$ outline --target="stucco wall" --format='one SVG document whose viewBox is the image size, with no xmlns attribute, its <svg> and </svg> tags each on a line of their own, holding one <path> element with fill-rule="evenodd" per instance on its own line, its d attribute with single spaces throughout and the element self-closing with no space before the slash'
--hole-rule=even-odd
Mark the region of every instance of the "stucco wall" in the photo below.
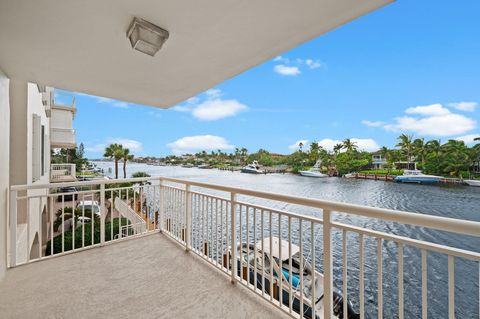
<svg viewBox="0 0 480 319">
<path fill-rule="evenodd" d="M 2 279 L 6 271 L 7 247 L 7 201 L 9 181 L 9 143 L 10 129 L 9 84 L 9 80 L 0 68 L 0 145 L 2 149 L 0 153 L 0 280 Z"/>
</svg>

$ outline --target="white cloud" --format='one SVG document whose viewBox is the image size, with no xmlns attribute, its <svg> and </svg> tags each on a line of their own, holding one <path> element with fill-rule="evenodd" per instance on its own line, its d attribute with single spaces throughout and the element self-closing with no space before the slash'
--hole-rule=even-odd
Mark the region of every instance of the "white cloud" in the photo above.
<svg viewBox="0 0 480 319">
<path fill-rule="evenodd" d="M 306 65 L 311 69 L 316 69 L 322 66 L 321 65 L 321 64 L 319 60 L 306 59 L 305 62 Z"/>
<path fill-rule="evenodd" d="M 202 120 L 209 121 L 216 120 L 237 115 L 240 112 L 247 110 L 248 108 L 246 105 L 242 104 L 235 100 L 227 100 L 217 99 L 215 100 L 208 100 L 200 104 L 192 110 L 192 115 L 196 118 Z"/>
<path fill-rule="evenodd" d="M 276 65 L 274 68 L 274 71 L 279 74 L 289 76 L 295 76 L 300 74 L 301 73 L 298 67 L 294 66 L 288 66 L 281 64 L 280 65 Z"/>
<path fill-rule="evenodd" d="M 106 147 L 110 144 L 117 143 L 117 144 L 121 144 L 124 148 L 128 148 L 129 149 L 131 153 L 136 153 L 141 152 L 143 151 L 143 147 L 141 142 L 135 140 L 122 138 L 110 138 L 104 143 L 98 143 L 94 145 L 85 147 L 85 150 L 92 153 L 104 153 Z"/>
<path fill-rule="evenodd" d="M 291 151 L 295 151 L 299 149 L 299 145 L 301 142 L 304 147 L 308 145 L 309 140 L 300 140 L 298 141 L 293 144 L 288 146 L 288 147 Z"/>
<path fill-rule="evenodd" d="M 196 119 L 207 121 L 212 121 L 234 116 L 243 111 L 249 110 L 247 106 L 233 99 L 227 100 L 221 98 L 222 94 L 220 90 L 216 89 L 210 89 L 204 93 L 204 98 L 203 102 L 199 97 L 190 98 L 183 104 L 175 106 L 172 109 L 179 112 L 190 112 Z"/>
<path fill-rule="evenodd" d="M 273 59 L 273 61 L 278 62 L 280 62 L 288 64 L 290 61 L 289 59 L 281 56 L 277 56 L 277 57 Z"/>
<path fill-rule="evenodd" d="M 372 152 L 376 151 L 381 148 L 380 147 L 376 141 L 372 139 L 351 138 L 350 140 L 355 143 L 358 148 L 358 150 L 363 151 Z M 337 140 L 326 138 L 327 139 L 320 140 L 318 143 L 319 145 L 328 151 L 333 151 L 334 146 L 337 144 L 342 144 L 342 140 Z"/>
<path fill-rule="evenodd" d="M 396 118 L 394 123 L 385 125 L 384 128 L 389 131 L 398 132 L 411 132 L 425 136 L 449 136 L 463 134 L 476 128 L 476 123 L 473 119 L 457 114 L 452 113 L 443 115 L 420 117 L 415 117 L 405 116 Z"/>
<path fill-rule="evenodd" d="M 474 141 L 474 139 L 480 137 L 480 133 L 476 133 L 478 134 L 471 134 L 457 137 L 455 140 L 462 141 L 463 141 L 467 144 L 471 144 L 480 143 L 479 141 Z"/>
<path fill-rule="evenodd" d="M 171 143 L 167 144 L 167 147 L 171 149 L 174 154 L 179 155 L 187 153 L 194 153 L 200 151 L 225 150 L 230 150 L 234 148 L 225 138 L 219 136 L 211 135 L 201 135 L 197 136 L 187 136 L 179 139 Z"/>
<path fill-rule="evenodd" d="M 372 127 L 380 127 L 386 124 L 384 123 L 386 122 L 380 121 L 376 121 L 362 120 L 361 123 L 367 126 Z"/>
<path fill-rule="evenodd" d="M 365 120 L 361 122 L 367 126 L 376 127 L 383 127 L 385 130 L 395 132 L 411 132 L 423 136 L 436 136 L 438 137 L 453 136 L 467 133 L 477 127 L 477 122 L 473 119 L 460 114 L 454 113 L 440 103 L 430 105 L 411 107 L 405 110 L 406 115 L 394 118 L 393 122 L 386 124 L 380 121 L 369 121 Z M 460 106 L 465 109 L 465 105 Z M 466 106 L 467 109 L 472 106 Z"/>
<path fill-rule="evenodd" d="M 430 105 L 424 106 L 419 106 L 407 108 L 405 112 L 406 114 L 410 114 L 428 116 L 439 116 L 446 115 L 451 113 L 448 109 L 444 107 L 440 104 L 434 104 Z"/>
<path fill-rule="evenodd" d="M 475 110 L 478 105 L 478 103 L 476 102 L 457 102 L 455 103 L 449 103 L 448 106 L 452 107 L 461 111 L 471 112 L 475 111 Z"/>
</svg>

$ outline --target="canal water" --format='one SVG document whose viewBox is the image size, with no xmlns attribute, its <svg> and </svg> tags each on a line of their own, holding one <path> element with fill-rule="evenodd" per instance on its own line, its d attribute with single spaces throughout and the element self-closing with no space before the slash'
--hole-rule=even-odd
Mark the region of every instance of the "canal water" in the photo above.
<svg viewBox="0 0 480 319">
<path fill-rule="evenodd" d="M 131 163 L 127 164 L 127 177 L 138 171 L 146 172 L 152 176 L 165 176 L 263 191 L 343 202 L 474 221 L 480 221 L 480 188 L 457 185 L 425 185 L 403 184 L 381 181 L 334 178 L 313 179 L 289 174 L 254 175 L 209 169 L 185 168 L 173 166 L 154 166 L 142 164 Z M 480 238 L 455 234 L 344 214 L 334 214 L 334 220 L 370 229 L 446 245 L 457 248 L 480 252 Z M 456 318 L 479 318 L 479 264 L 468 260 L 455 258 L 455 284 Z M 428 318 L 448 318 L 448 307 L 447 256 L 429 251 L 427 255 Z M 421 318 L 421 250 L 407 245 L 404 249 L 404 280 L 405 318 Z M 397 244 L 384 240 L 382 247 L 384 318 L 398 318 L 398 281 Z M 365 310 L 369 313 L 371 318 L 377 317 L 377 245 L 373 238 L 365 237 Z M 348 296 L 355 308 L 359 309 L 358 298 L 359 276 L 359 236 L 355 234 L 348 234 Z M 341 268 L 341 233 L 334 234 L 334 285 L 341 290 L 342 285 Z M 314 209 L 272 202 L 255 202 L 274 208 L 321 217 L 321 212 Z M 108 176 L 113 176 L 113 162 L 97 162 L 97 166 L 104 169 Z M 316 265 L 323 265 L 322 256 L 318 253 Z M 122 165 L 119 164 L 119 175 L 123 176 Z"/>
</svg>

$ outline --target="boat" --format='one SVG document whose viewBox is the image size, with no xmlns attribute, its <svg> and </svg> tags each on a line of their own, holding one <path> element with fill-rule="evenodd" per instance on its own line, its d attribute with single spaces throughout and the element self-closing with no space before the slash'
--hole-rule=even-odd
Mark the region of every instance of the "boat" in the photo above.
<svg viewBox="0 0 480 319">
<path fill-rule="evenodd" d="M 263 174 L 265 172 L 262 170 L 260 170 L 260 167 L 257 161 L 253 161 L 252 163 L 245 166 L 241 169 L 241 173 L 259 174 Z"/>
<path fill-rule="evenodd" d="M 186 164 L 181 165 L 181 167 L 186 168 L 193 168 L 194 166 L 194 165 L 190 163 L 186 163 Z"/>
<path fill-rule="evenodd" d="M 433 175 L 429 175 L 423 174 L 421 170 L 415 170 L 404 170 L 403 175 L 396 176 L 394 180 L 395 182 L 412 183 L 435 183 L 439 182 L 442 178 L 443 177 Z"/>
<path fill-rule="evenodd" d="M 480 187 L 480 180 L 464 180 L 464 184 L 465 183 L 470 186 Z"/>
<path fill-rule="evenodd" d="M 207 169 L 211 167 L 207 164 L 202 164 L 197 166 L 199 167 L 197 168 L 202 169 Z"/>
<path fill-rule="evenodd" d="M 317 160 L 314 166 L 308 170 L 304 170 L 300 171 L 299 172 L 301 176 L 310 177 L 322 178 L 323 177 L 328 177 L 328 175 L 321 173 L 321 160 Z"/>
<path fill-rule="evenodd" d="M 241 243 L 237 244 L 237 275 L 268 295 L 271 291 L 273 298 L 279 300 L 280 287 L 278 282 L 282 281 L 282 302 L 287 308 L 292 300 L 292 309 L 298 314 L 302 312 L 301 306 L 303 298 L 303 312 L 305 318 L 312 318 L 312 292 L 314 292 L 315 300 L 314 304 L 315 310 L 315 319 L 323 319 L 323 274 L 312 268 L 311 264 L 300 253 L 300 247 L 282 239 L 272 236 L 263 239 L 254 244 Z M 333 290 L 333 314 L 335 319 L 343 319 L 343 306 L 344 300 L 340 291 Z M 347 319 L 360 319 L 359 314 L 355 312 L 351 303 L 347 300 Z M 228 259 L 229 268 L 231 269 L 231 247 L 229 247 L 228 255 L 223 258 L 225 267 Z M 273 249 L 269 249 L 271 240 Z M 291 244 L 291 254 L 288 252 Z M 303 285 L 303 294 L 300 290 Z M 280 244 L 282 247 L 280 256 Z M 303 270 L 299 269 L 302 264 Z M 274 284 L 270 284 L 271 279 Z M 291 270 L 289 266 L 291 262 Z"/>
<path fill-rule="evenodd" d="M 345 178 L 355 178 L 357 175 L 357 173 L 348 173 L 342 176 Z"/>
</svg>

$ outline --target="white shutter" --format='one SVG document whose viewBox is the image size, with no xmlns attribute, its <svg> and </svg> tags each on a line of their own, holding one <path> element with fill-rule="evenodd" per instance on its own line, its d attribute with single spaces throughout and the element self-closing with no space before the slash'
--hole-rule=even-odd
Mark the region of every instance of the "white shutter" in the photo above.
<svg viewBox="0 0 480 319">
<path fill-rule="evenodd" d="M 32 183 L 40 179 L 41 167 L 41 119 L 39 115 L 33 114 L 32 123 Z"/>
</svg>

